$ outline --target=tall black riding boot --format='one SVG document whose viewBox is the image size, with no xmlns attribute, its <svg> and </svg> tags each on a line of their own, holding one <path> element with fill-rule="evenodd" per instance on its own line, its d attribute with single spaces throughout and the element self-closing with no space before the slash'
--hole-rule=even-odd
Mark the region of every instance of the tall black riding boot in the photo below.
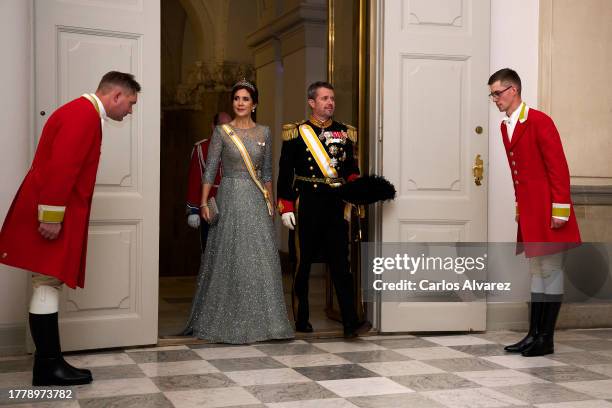
<svg viewBox="0 0 612 408">
<path fill-rule="evenodd" d="M 67 363 L 63 358 L 60 345 L 58 321 L 58 313 L 46 314 L 35 314 L 29 313 L 29 320 L 30 329 L 36 348 L 33 371 L 33 378 L 32 385 L 37 386 L 62 385 L 70 385 L 89 384 L 93 379 L 90 370 L 76 368 Z"/>
<path fill-rule="evenodd" d="M 530 314 L 529 329 L 525 337 L 517 343 L 509 345 L 503 348 L 505 351 L 513 353 L 520 353 L 527 349 L 535 340 L 539 332 L 542 319 L 544 304 L 544 294 L 536 293 L 532 293 L 531 295 Z"/>
<path fill-rule="evenodd" d="M 544 307 L 542 324 L 541 329 L 537 336 L 535 341 L 526 349 L 522 353 L 523 356 L 528 357 L 541 356 L 554 353 L 554 332 L 557 320 L 562 303 L 559 301 L 550 301 L 545 303 Z"/>
</svg>

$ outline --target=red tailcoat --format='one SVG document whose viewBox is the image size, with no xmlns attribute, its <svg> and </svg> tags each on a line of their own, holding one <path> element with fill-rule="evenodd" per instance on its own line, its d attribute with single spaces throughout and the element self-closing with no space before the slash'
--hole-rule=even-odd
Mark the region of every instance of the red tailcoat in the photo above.
<svg viewBox="0 0 612 408">
<path fill-rule="evenodd" d="M 529 257 L 553 253 L 578 245 L 581 241 L 580 235 L 570 195 L 570 175 L 559 134 L 551 118 L 542 112 L 530 108 L 524 121 L 517 122 L 511 141 L 508 137 L 506 126 L 502 121 L 501 130 L 514 185 L 519 220 L 517 235 L 517 243 L 559 243 L 561 244 L 524 245 L 525 255 Z M 569 219 L 563 227 L 556 229 L 551 229 L 552 208 L 560 204 L 570 205 Z M 522 245 L 519 245 L 517 252 L 522 252 Z"/>
<path fill-rule="evenodd" d="M 187 197 L 187 212 L 190 214 L 199 214 L 202 195 L 203 177 L 206 166 L 206 161 L 210 140 L 211 139 L 205 139 L 196 143 L 192 151 L 188 176 Z M 214 184 L 210 192 L 209 197 L 214 197 L 216 194 L 218 185 L 220 184 L 222 173 L 222 166 L 219 166 L 215 179 Z"/>
<path fill-rule="evenodd" d="M 0 233 L 0 262 L 12 266 L 58 278 L 71 288 L 84 287 L 89 215 L 100 155 L 102 133 L 100 116 L 91 102 L 83 96 L 62 106 L 51 115 L 45 125 L 31 166 L 11 205 Z M 59 237 L 54 240 L 46 240 L 39 234 L 38 205 L 65 206 L 65 213 Z"/>
</svg>

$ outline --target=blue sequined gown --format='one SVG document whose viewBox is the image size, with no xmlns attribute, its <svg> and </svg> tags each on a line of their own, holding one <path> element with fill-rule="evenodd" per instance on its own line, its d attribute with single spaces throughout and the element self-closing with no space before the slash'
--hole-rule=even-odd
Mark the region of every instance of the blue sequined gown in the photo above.
<svg viewBox="0 0 612 408">
<path fill-rule="evenodd" d="M 243 344 L 272 339 L 294 338 L 293 329 L 288 319 L 284 298 L 280 262 L 276 245 L 273 224 L 261 192 L 252 180 L 237 148 L 222 128 L 218 126 L 214 131 L 208 153 L 205 183 L 213 183 L 220 160 L 223 164 L 223 175 L 216 199 L 220 216 L 216 225 L 211 226 L 197 281 L 197 287 L 185 333 L 190 333 L 199 338 L 220 343 Z M 270 131 L 267 126 L 257 125 L 250 129 L 233 128 L 247 149 L 263 184 L 272 180 L 272 147 Z"/>
</svg>

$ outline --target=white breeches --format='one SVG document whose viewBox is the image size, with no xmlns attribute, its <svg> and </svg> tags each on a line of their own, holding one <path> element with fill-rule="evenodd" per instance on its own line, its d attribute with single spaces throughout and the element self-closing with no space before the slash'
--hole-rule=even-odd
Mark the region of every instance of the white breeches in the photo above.
<svg viewBox="0 0 612 408">
<path fill-rule="evenodd" d="M 63 283 L 61 280 L 49 276 L 37 274 L 32 274 L 32 282 L 33 290 L 29 312 L 33 314 L 50 314 L 58 312 L 59 308 L 59 296 Z"/>
<path fill-rule="evenodd" d="M 529 263 L 530 271 L 532 275 L 531 292 L 536 293 L 542 293 L 550 295 L 560 295 L 564 293 L 564 282 L 563 265 L 564 257 L 562 252 L 557 254 L 547 255 L 538 257 L 530 258 Z"/>
</svg>

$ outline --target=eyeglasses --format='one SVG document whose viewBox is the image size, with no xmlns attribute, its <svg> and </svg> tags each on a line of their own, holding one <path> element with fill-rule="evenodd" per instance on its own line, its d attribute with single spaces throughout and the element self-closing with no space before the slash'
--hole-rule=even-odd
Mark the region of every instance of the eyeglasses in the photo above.
<svg viewBox="0 0 612 408">
<path fill-rule="evenodd" d="M 512 85 L 500 91 L 491 92 L 488 96 L 492 101 L 496 100 L 505 92 L 509 89 L 512 88 Z"/>
</svg>

